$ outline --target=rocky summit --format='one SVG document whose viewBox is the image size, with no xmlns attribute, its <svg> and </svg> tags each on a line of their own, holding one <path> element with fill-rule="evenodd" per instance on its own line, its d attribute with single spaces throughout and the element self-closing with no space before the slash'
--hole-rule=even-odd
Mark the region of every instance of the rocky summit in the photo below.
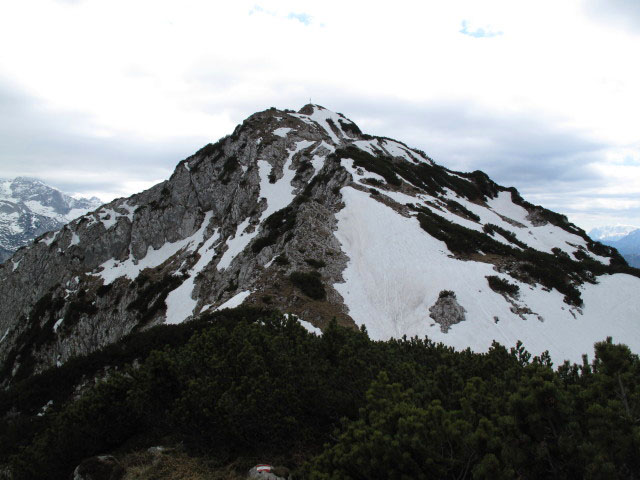
<svg viewBox="0 0 640 480">
<path fill-rule="evenodd" d="M 365 327 L 373 339 L 418 335 L 459 348 L 486 351 L 494 340 L 509 346 L 520 340 L 534 355 L 548 350 L 555 361 L 580 361 L 582 353 L 592 353 L 593 343 L 610 336 L 640 352 L 640 271 L 629 267 L 616 250 L 596 242 L 561 215 L 526 202 L 515 189 L 497 185 L 482 172 L 458 173 L 439 165 L 421 151 L 394 140 L 365 134 L 351 120 L 317 105 L 307 105 L 299 111 L 270 109 L 250 116 L 228 136 L 206 146 L 178 164 L 170 179 L 130 198 L 120 198 L 72 221 L 56 232 L 44 234 L 0 266 L 0 360 L 5 384 L 117 341 L 125 335 L 161 323 L 175 324 L 191 320 L 203 312 L 242 305 L 268 306 L 297 316 L 308 329 L 322 329 L 335 317 L 342 326 Z"/>
</svg>

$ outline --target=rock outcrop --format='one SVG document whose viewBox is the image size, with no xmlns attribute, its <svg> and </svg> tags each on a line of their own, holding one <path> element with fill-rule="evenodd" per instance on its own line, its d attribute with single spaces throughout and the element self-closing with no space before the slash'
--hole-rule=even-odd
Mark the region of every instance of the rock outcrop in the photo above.
<svg viewBox="0 0 640 480">
<path fill-rule="evenodd" d="M 429 315 L 434 321 L 440 325 L 440 328 L 443 333 L 447 333 L 452 325 L 459 323 L 465 320 L 465 314 L 466 310 L 457 302 L 455 292 L 444 290 L 440 292 L 437 302 L 429 309 L 430 314 Z"/>
</svg>

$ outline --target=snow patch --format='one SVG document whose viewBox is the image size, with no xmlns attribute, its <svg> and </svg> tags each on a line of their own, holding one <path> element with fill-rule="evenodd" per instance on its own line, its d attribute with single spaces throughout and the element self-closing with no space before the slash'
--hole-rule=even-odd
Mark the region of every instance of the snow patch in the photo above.
<svg viewBox="0 0 640 480">
<path fill-rule="evenodd" d="M 360 149 L 372 155 L 377 155 L 375 148 L 379 148 L 377 140 L 359 140 L 352 143 Z"/>
<path fill-rule="evenodd" d="M 403 158 L 413 164 L 417 164 L 416 160 L 409 154 L 408 149 L 404 146 L 394 141 L 388 140 L 386 139 L 382 141 L 384 143 L 383 147 L 391 156 L 395 157 L 399 157 Z"/>
<path fill-rule="evenodd" d="M 166 315 L 166 323 L 171 324 L 181 323 L 190 316 L 192 315 L 197 304 L 197 300 L 193 298 L 193 292 L 196 277 L 205 267 L 211 263 L 216 253 L 215 243 L 219 240 L 219 230 L 216 229 L 211 236 L 197 251 L 200 255 L 199 259 L 193 267 L 188 271 L 189 277 L 181 285 L 169 293 L 166 299 L 167 310 Z"/>
<path fill-rule="evenodd" d="M 244 301 L 252 292 L 248 290 L 240 292 L 213 310 L 216 311 L 229 308 L 234 308 L 242 304 Z"/>
<path fill-rule="evenodd" d="M 60 231 L 55 231 L 57 232 L 51 232 L 45 237 L 40 240 L 40 242 L 45 244 L 49 246 L 57 239 L 59 232 Z"/>
<path fill-rule="evenodd" d="M 217 266 L 218 270 L 228 268 L 235 257 L 244 250 L 244 249 L 257 234 L 258 230 L 257 228 L 251 233 L 246 233 L 245 230 L 248 226 L 251 218 L 246 218 L 237 228 L 234 237 L 226 241 L 228 248 L 223 255 Z"/>
<path fill-rule="evenodd" d="M 267 161 L 259 160 L 258 162 L 260 181 L 260 197 L 267 199 L 267 208 L 261 215 L 260 222 L 273 213 L 289 205 L 294 198 L 293 190 L 294 188 L 291 184 L 296 172 L 291 169 L 293 158 L 297 153 L 313 144 L 313 142 L 305 140 L 296 143 L 295 149 L 288 151 L 289 155 L 283 167 L 283 177 L 273 184 L 269 182 L 269 175 L 273 167 Z"/>
<path fill-rule="evenodd" d="M 80 243 L 80 239 L 77 233 L 78 232 L 72 231 L 72 238 L 69 246 L 72 246 L 77 245 Z"/>
<path fill-rule="evenodd" d="M 118 216 L 119 216 L 115 210 L 107 208 L 103 208 L 103 210 L 97 212 L 98 217 L 104 226 L 107 231 L 116 225 Z"/>
<path fill-rule="evenodd" d="M 310 333 L 320 336 L 322 335 L 322 330 L 317 327 L 316 327 L 309 322 L 301 319 L 297 317 L 298 322 Z"/>
<path fill-rule="evenodd" d="M 296 172 L 290 168 L 294 157 L 297 153 L 313 144 L 313 142 L 307 140 L 303 140 L 296 143 L 295 148 L 289 151 L 289 155 L 283 167 L 283 177 L 274 183 L 270 183 L 269 178 L 272 168 L 268 161 L 261 160 L 257 161 L 258 165 L 260 181 L 260 198 L 265 198 L 267 202 L 267 208 L 262 212 L 259 223 L 272 214 L 290 204 L 294 198 L 293 190 L 294 188 L 291 184 Z M 249 224 L 250 219 L 248 218 L 239 225 L 233 238 L 227 241 L 228 249 L 223 255 L 218 265 L 218 269 L 227 269 L 233 260 L 250 242 L 258 233 L 258 227 L 251 233 L 245 233 L 245 230 Z"/>
<path fill-rule="evenodd" d="M 380 181 L 385 184 L 387 183 L 385 179 L 381 175 L 371 172 L 365 170 L 354 166 L 354 160 L 349 158 L 342 158 L 341 161 L 341 166 L 347 170 L 352 176 L 354 181 L 361 184 L 362 180 L 366 178 L 372 178 Z M 368 187 L 371 185 L 363 184 Z"/>
<path fill-rule="evenodd" d="M 336 145 L 338 145 L 342 142 L 331 127 L 328 121 L 332 122 L 340 133 L 345 137 L 350 138 L 351 136 L 346 133 L 342 128 L 340 121 L 347 123 L 353 123 L 345 117 L 324 108 L 314 105 L 313 108 L 314 112 L 310 115 L 298 114 L 289 114 L 304 121 L 307 123 L 314 123 L 322 128 L 329 136 Z"/>
<path fill-rule="evenodd" d="M 205 230 L 213 213 L 208 211 L 198 231 L 191 236 L 173 243 L 168 242 L 163 245 L 157 250 L 149 246 L 144 257 L 138 260 L 134 259 L 131 255 L 125 260 L 120 262 L 115 259 L 111 259 L 105 262 L 99 267 L 103 270 L 93 274 L 102 278 L 105 285 L 112 283 L 115 279 L 124 276 L 132 280 L 136 278 L 143 269 L 148 268 L 153 268 L 158 266 L 183 249 L 191 250 L 202 242 Z"/>
<path fill-rule="evenodd" d="M 62 323 L 64 319 L 65 318 L 59 318 L 61 319 L 57 320 L 53 326 L 53 331 L 56 332 L 57 332 L 57 330 Z"/>
<path fill-rule="evenodd" d="M 292 128 L 282 127 L 279 128 L 274 130 L 273 133 L 275 135 L 279 136 L 283 138 L 286 138 L 287 134 L 292 130 Z"/>
</svg>

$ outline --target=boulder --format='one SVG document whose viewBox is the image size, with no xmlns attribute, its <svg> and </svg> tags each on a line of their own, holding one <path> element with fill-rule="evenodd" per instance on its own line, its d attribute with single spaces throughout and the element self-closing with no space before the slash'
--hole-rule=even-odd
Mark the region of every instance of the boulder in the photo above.
<svg viewBox="0 0 640 480">
<path fill-rule="evenodd" d="M 113 456 L 98 456 L 85 459 L 73 472 L 72 480 L 121 480 L 124 475 L 125 470 Z"/>
</svg>

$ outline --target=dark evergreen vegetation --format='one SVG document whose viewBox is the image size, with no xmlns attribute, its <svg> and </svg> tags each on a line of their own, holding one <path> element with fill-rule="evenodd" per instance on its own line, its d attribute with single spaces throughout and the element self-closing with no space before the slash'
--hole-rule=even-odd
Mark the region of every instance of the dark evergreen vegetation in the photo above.
<svg viewBox="0 0 640 480">
<path fill-rule="evenodd" d="M 138 327 L 139 328 L 145 325 L 156 316 L 158 312 L 166 310 L 166 305 L 165 301 L 169 293 L 180 285 L 186 278 L 172 275 L 166 275 L 160 278 L 154 278 L 144 273 L 144 271 L 130 284 L 130 288 L 138 288 L 136 298 L 127 306 L 127 310 L 137 312 L 140 320 Z"/>
<path fill-rule="evenodd" d="M 528 247 L 525 243 L 519 240 L 514 233 L 496 225 L 492 224 L 485 224 L 483 227 L 483 231 L 488 234 L 493 236 L 495 232 L 499 234 L 508 241 L 518 246 L 523 249 L 527 249 Z"/>
<path fill-rule="evenodd" d="M 231 175 L 240 165 L 236 157 L 232 155 L 226 159 L 218 178 L 224 186 L 230 181 Z"/>
<path fill-rule="evenodd" d="M 354 160 L 354 166 L 362 168 L 370 172 L 375 173 L 383 177 L 391 185 L 399 186 L 402 182 L 394 171 L 392 161 L 388 158 L 380 156 L 374 156 L 369 153 L 354 146 L 350 146 L 338 150 L 334 153 L 338 160 L 348 158 Z"/>
<path fill-rule="evenodd" d="M 428 340 L 407 339 L 373 342 L 362 332 L 329 325 L 321 337 L 309 334 L 300 324 L 279 314 L 252 309 L 219 312 L 184 325 L 156 327 L 98 353 L 104 357 L 71 360 L 66 366 L 33 377 L 0 394 L 0 462 L 12 464 L 16 479 L 66 479 L 81 460 L 96 454 L 180 442 L 192 453 L 210 458 L 213 464 L 231 464 L 239 458 L 278 458 L 296 471 L 295 478 L 323 479 L 422 478 L 516 479 L 633 478 L 640 469 L 640 360 L 625 347 L 608 341 L 597 344 L 594 361 L 554 369 L 547 355 L 533 358 L 519 345 L 509 350 L 495 343 L 487 353 L 459 352 Z M 64 401 L 71 396 L 73 380 L 95 371 L 92 361 L 122 365 L 136 358 L 142 360 L 137 368 L 120 368 L 75 401 Z M 54 411 L 42 417 L 26 416 L 53 398 Z M 16 408 L 26 414 L 5 415 Z"/>
<path fill-rule="evenodd" d="M 312 258 L 306 258 L 305 261 L 307 264 L 313 268 L 317 269 L 322 268 L 326 266 L 326 264 L 324 261 Z"/>
<path fill-rule="evenodd" d="M 265 247 L 275 244 L 280 236 L 287 232 L 291 231 L 295 226 L 297 215 L 296 207 L 288 206 L 271 214 L 264 222 L 264 228 L 267 233 L 265 236 L 259 238 L 254 241 L 251 248 L 254 253 L 258 253 Z"/>
<path fill-rule="evenodd" d="M 446 243 L 447 247 L 451 252 L 463 256 L 469 256 L 480 252 L 498 255 L 511 262 L 506 272 L 513 277 L 525 281 L 533 281 L 551 289 L 555 289 L 565 295 L 565 302 L 572 305 L 581 306 L 582 300 L 577 285 L 583 282 L 594 282 L 594 275 L 609 273 L 626 273 L 640 277 L 640 270 L 613 262 L 609 266 L 588 258 L 582 261 L 574 261 L 568 256 L 556 255 L 527 248 L 523 250 L 514 248 L 499 242 L 484 233 L 473 230 L 449 221 L 433 212 L 428 207 L 413 206 L 414 210 L 419 212 L 417 217 L 422 228 L 432 236 Z M 512 242 L 519 242 L 512 233 L 490 224 L 485 231 L 496 231 Z"/>
<path fill-rule="evenodd" d="M 290 281 L 306 295 L 311 298 L 317 300 L 322 300 L 326 298 L 326 292 L 323 284 L 322 283 L 320 273 L 316 271 L 308 272 L 303 272 L 298 271 L 291 273 L 289 277 Z"/>
<path fill-rule="evenodd" d="M 499 293 L 500 293 L 512 296 L 517 296 L 519 292 L 519 288 L 517 285 L 509 283 L 508 281 L 497 276 L 486 276 L 489 285 L 491 289 Z"/>
<path fill-rule="evenodd" d="M 446 200 L 447 208 L 453 213 L 461 216 L 473 221 L 478 222 L 480 221 L 480 217 L 474 213 L 469 210 L 460 203 L 450 199 Z"/>
</svg>

